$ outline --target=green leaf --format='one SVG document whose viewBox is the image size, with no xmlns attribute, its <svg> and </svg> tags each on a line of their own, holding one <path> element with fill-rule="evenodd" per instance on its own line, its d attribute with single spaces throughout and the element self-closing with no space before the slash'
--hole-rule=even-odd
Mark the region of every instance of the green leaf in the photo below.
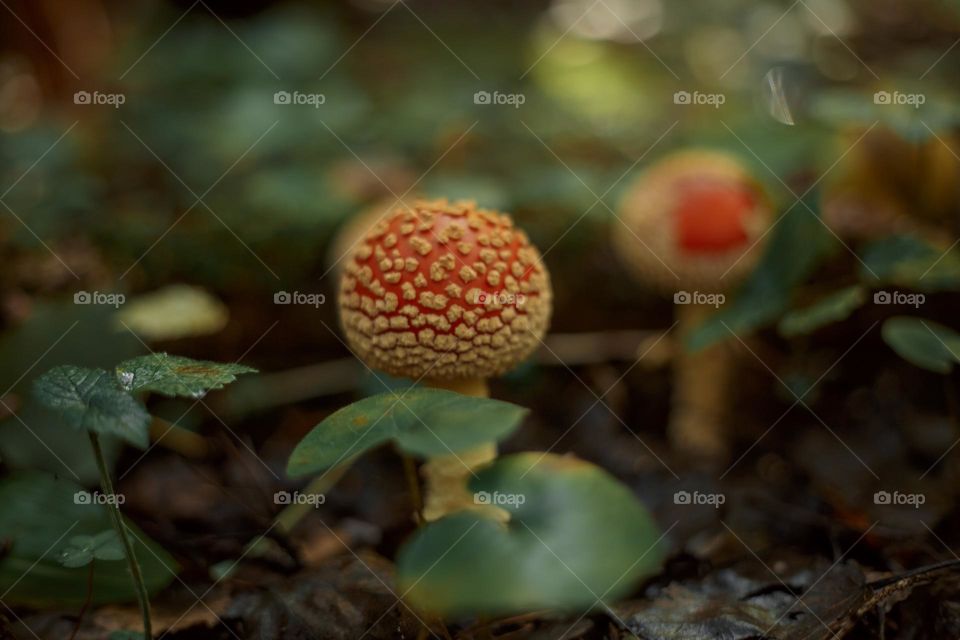
<svg viewBox="0 0 960 640">
<path fill-rule="evenodd" d="M 71 364 L 79 366 L 111 368 L 115 363 L 143 353 L 143 345 L 129 332 L 118 333 L 110 329 L 114 308 L 100 305 L 75 305 L 71 300 L 67 303 L 36 302 L 26 322 L 0 336 L 0 389 L 10 389 L 27 398 L 25 404 L 18 408 L 16 415 L 0 420 L 0 457 L 8 467 L 19 469 L 40 469 L 59 474 L 76 475 L 83 484 L 95 484 L 99 476 L 86 432 L 63 429 L 63 422 L 56 413 L 46 409 L 31 397 L 32 385 L 38 375 L 58 365 Z M 121 446 L 120 440 L 105 436 L 101 439 L 110 469 Z"/>
<path fill-rule="evenodd" d="M 397 561 L 400 590 L 417 608 L 452 617 L 470 615 L 499 615 L 544 609 L 584 611 L 628 593 L 640 579 L 658 571 L 665 553 L 655 521 L 630 491 L 602 469 L 576 458 L 536 453 L 525 453 L 504 457 L 482 470 L 470 484 L 478 503 L 496 504 L 510 512 L 510 521 L 505 524 L 479 512 L 461 511 L 421 528 L 401 550 Z"/>
<path fill-rule="evenodd" d="M 142 405 L 122 389 L 114 377 L 104 370 L 62 365 L 52 369 L 38 378 L 34 384 L 34 396 L 46 407 L 58 413 L 63 420 L 76 429 L 117 436 L 138 447 L 145 448 L 148 443 L 148 429 L 151 418 Z"/>
<path fill-rule="evenodd" d="M 503 439 L 519 425 L 528 410 L 499 400 L 473 397 L 438 389 L 414 388 L 404 392 L 389 392 L 369 397 L 340 409 L 318 424 L 297 446 L 291 455 L 287 469 L 289 476 L 298 476 L 322 471 L 338 463 L 358 455 L 371 448 L 392 440 L 404 451 L 417 456 L 428 457 L 466 450 L 484 443 Z"/>
<path fill-rule="evenodd" d="M 935 322 L 918 318 L 901 316 L 888 319 L 883 325 L 882 334 L 884 341 L 904 359 L 919 367 L 938 373 L 945 374 L 950 373 L 954 365 L 960 362 L 960 335 L 951 329 Z"/>
<path fill-rule="evenodd" d="M 95 559 L 113 561 L 124 559 L 124 551 L 115 530 L 109 529 L 95 535 L 80 535 L 71 537 L 67 546 L 60 554 L 59 561 L 62 566 L 72 568 L 85 566 Z"/>
<path fill-rule="evenodd" d="M 900 235 L 886 238 L 871 243 L 865 250 L 860 271 L 861 279 L 865 282 L 874 286 L 879 283 L 893 284 L 917 290 L 930 292 L 948 290 L 960 290 L 960 255 L 953 251 L 946 252 L 936 248 L 917 237 Z"/>
<path fill-rule="evenodd" d="M 791 337 L 808 334 L 830 324 L 844 320 L 867 301 L 867 292 L 865 288 L 859 285 L 854 285 L 829 294 L 810 306 L 792 311 L 784 315 L 779 324 L 778 331 L 785 337 Z"/>
<path fill-rule="evenodd" d="M 255 373 L 256 369 L 233 363 L 220 363 L 197 360 L 165 353 L 155 353 L 125 361 L 116 367 L 117 378 L 124 389 L 129 392 L 150 391 L 173 397 L 182 396 L 197 398 L 203 397 L 209 390 L 218 389 L 236 380 L 236 376 L 245 373 Z"/>
<path fill-rule="evenodd" d="M 67 480 L 36 472 L 26 472 L 0 481 L 0 538 L 9 544 L 8 552 L 0 562 L 0 592 L 5 592 L 4 602 L 42 608 L 51 607 L 75 608 L 82 605 L 87 595 L 88 568 L 71 568 L 60 564 L 61 553 L 77 546 L 73 543 L 77 537 L 98 540 L 112 524 L 106 506 L 75 499 L 82 487 Z M 178 568 L 173 558 L 130 522 L 126 522 L 148 590 L 154 594 L 171 582 Z M 98 562 L 94 566 L 92 602 L 96 603 L 135 602 L 136 594 L 125 562 Z M 100 540 L 99 549 L 107 544 Z"/>
<path fill-rule="evenodd" d="M 813 211 L 816 202 L 811 194 L 805 200 L 810 209 L 799 203 L 786 213 L 773 229 L 767 250 L 756 268 L 731 302 L 685 338 L 685 345 L 691 350 L 698 350 L 730 337 L 730 331 L 742 336 L 771 322 L 786 310 L 789 305 L 794 288 L 812 274 L 819 264 L 835 247 L 836 241 Z"/>
</svg>

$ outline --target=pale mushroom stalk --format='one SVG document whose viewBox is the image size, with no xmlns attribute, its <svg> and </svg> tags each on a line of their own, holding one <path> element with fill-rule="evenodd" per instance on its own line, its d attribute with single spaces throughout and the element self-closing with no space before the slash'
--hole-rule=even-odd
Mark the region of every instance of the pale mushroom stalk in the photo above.
<svg viewBox="0 0 960 640">
<path fill-rule="evenodd" d="M 394 210 L 374 224 L 358 244 L 343 269 L 339 299 L 341 322 L 351 347 L 368 365 L 394 375 L 420 380 L 427 385 L 477 397 L 488 397 L 487 378 L 505 373 L 531 354 L 544 336 L 549 322 L 552 295 L 548 274 L 536 249 L 506 214 L 478 208 L 468 201 L 421 201 Z M 475 470 L 496 459 L 496 446 L 493 442 L 436 456 L 424 463 L 424 518 L 431 521 L 457 510 L 477 507 L 467 485 Z"/>
<path fill-rule="evenodd" d="M 679 343 L 704 322 L 722 303 L 727 292 L 750 272 L 762 254 L 766 231 L 771 223 L 772 209 L 763 191 L 736 158 L 715 151 L 698 150 L 678 152 L 650 166 L 626 193 L 621 217 L 629 232 L 616 226 L 613 241 L 618 254 L 640 281 L 674 298 Z M 668 437 L 675 450 L 709 461 L 720 461 L 728 456 L 728 439 L 724 429 L 734 364 L 730 343 L 720 343 L 695 352 L 682 348 L 675 349 L 671 413 L 667 429 Z"/>
<path fill-rule="evenodd" d="M 725 459 L 728 454 L 728 439 L 724 426 L 727 416 L 727 401 L 730 389 L 730 376 L 734 370 L 733 355 L 729 343 L 718 343 L 695 352 L 682 348 L 676 349 L 673 370 L 672 410 L 667 432 L 672 446 L 679 451 L 694 452 L 713 459 Z M 676 316 L 678 335 L 682 338 L 700 326 L 715 310 L 711 307 L 694 304 L 678 308 Z"/>
<path fill-rule="evenodd" d="M 469 492 L 468 485 L 470 478 L 476 470 L 495 460 L 497 453 L 497 446 L 495 442 L 490 442 L 468 450 L 435 456 L 424 463 L 420 469 L 425 483 L 423 514 L 425 520 L 433 521 L 447 514 L 463 508 L 469 508 L 475 504 L 473 494 Z M 429 386 L 448 390 L 476 397 L 489 397 L 489 387 L 485 379 L 475 378 L 451 381 L 433 379 L 426 381 Z"/>
</svg>

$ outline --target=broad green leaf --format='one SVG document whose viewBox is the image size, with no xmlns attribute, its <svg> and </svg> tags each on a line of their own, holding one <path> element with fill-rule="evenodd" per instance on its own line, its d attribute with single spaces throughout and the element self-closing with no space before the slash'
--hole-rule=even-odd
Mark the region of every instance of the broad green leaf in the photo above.
<svg viewBox="0 0 960 640">
<path fill-rule="evenodd" d="M 123 390 L 111 374 L 101 369 L 92 369 L 63 365 L 52 369 L 38 378 L 34 384 L 34 396 L 46 407 L 56 412 L 70 426 L 81 430 L 117 436 L 138 447 L 145 448 L 148 443 L 148 429 L 151 418 L 142 405 Z"/>
<path fill-rule="evenodd" d="M 867 292 L 865 288 L 859 285 L 854 285 L 829 294 L 812 305 L 801 309 L 794 310 L 784 315 L 779 324 L 779 332 L 787 338 L 810 333 L 827 325 L 844 320 L 867 301 Z"/>
<path fill-rule="evenodd" d="M 58 560 L 62 552 L 74 547 L 73 538 L 84 536 L 96 538 L 112 525 L 105 505 L 85 503 L 75 497 L 83 488 L 67 480 L 36 472 L 26 472 L 0 481 L 0 538 L 9 544 L 7 552 L 0 561 L 0 592 L 5 592 L 4 602 L 40 608 L 53 607 L 75 608 L 81 606 L 87 595 L 88 568 L 63 567 Z M 132 523 L 126 522 L 148 590 L 154 594 L 173 581 L 177 566 L 172 557 L 159 547 Z M 92 602 L 96 603 L 135 602 L 136 594 L 125 562 L 98 562 L 94 566 Z"/>
<path fill-rule="evenodd" d="M 536 453 L 523 453 L 502 458 L 480 472 L 470 485 L 478 503 L 497 504 L 511 515 L 506 524 L 474 511 L 462 511 L 425 526 L 401 549 L 398 559 L 398 575 L 401 591 L 419 609 L 452 617 L 471 615 L 501 615 L 541 609 L 586 611 L 628 593 L 640 579 L 658 571 L 664 556 L 659 529 L 648 512 L 630 491 L 601 468 L 575 458 Z"/>
<path fill-rule="evenodd" d="M 150 391 L 173 397 L 184 396 L 199 398 L 206 394 L 209 390 L 218 389 L 236 380 L 237 375 L 256 372 L 254 368 L 232 363 L 220 363 L 196 360 L 164 353 L 155 353 L 125 361 L 116 367 L 117 378 L 124 389 L 129 392 Z"/>
<path fill-rule="evenodd" d="M 416 456 L 427 457 L 466 450 L 484 443 L 503 439 L 518 426 L 527 412 L 524 408 L 497 400 L 473 397 L 438 389 L 414 388 L 407 391 L 389 392 L 369 397 L 342 408 L 318 424 L 297 446 L 291 455 L 287 469 L 288 475 L 297 476 L 319 472 L 362 453 L 371 448 L 392 440 L 403 450 Z"/>
<path fill-rule="evenodd" d="M 937 249 L 921 239 L 911 236 L 900 235 L 888 237 L 870 244 L 864 252 L 863 259 L 864 263 L 860 269 L 862 280 L 873 285 L 880 283 L 892 284 L 922 291 L 960 290 L 960 252 Z"/>
<path fill-rule="evenodd" d="M 78 535 L 70 538 L 67 547 L 60 553 L 59 561 L 62 566 L 72 568 L 86 566 L 95 559 L 100 560 L 115 561 L 124 559 L 124 552 L 121 542 L 114 529 L 109 529 L 95 535 Z"/>
<path fill-rule="evenodd" d="M 950 373 L 956 363 L 960 363 L 960 335 L 951 329 L 935 322 L 918 318 L 901 316 L 888 319 L 884 324 L 882 330 L 883 340 L 902 357 L 916 366 L 943 374 Z"/>
<path fill-rule="evenodd" d="M 730 337 L 730 331 L 742 336 L 769 323 L 786 310 L 789 304 L 794 288 L 810 276 L 824 258 L 835 248 L 836 242 L 815 212 L 813 196 L 807 196 L 806 205 L 798 204 L 785 214 L 772 230 L 767 250 L 760 262 L 733 300 L 686 338 L 685 343 L 690 350 L 698 350 Z"/>
</svg>

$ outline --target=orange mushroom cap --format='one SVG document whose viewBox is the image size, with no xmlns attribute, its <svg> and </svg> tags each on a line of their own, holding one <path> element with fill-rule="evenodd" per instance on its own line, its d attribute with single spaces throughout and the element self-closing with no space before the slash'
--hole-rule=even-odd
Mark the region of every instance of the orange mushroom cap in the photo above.
<svg viewBox="0 0 960 640">
<path fill-rule="evenodd" d="M 665 290 L 694 287 L 718 290 L 739 282 L 756 264 L 763 252 L 764 235 L 772 221 L 773 209 L 763 189 L 737 159 L 724 153 L 704 150 L 689 150 L 671 154 L 642 173 L 628 190 L 622 204 L 620 216 L 627 229 L 618 224 L 614 229 L 614 244 L 619 255 L 641 280 Z"/>
<path fill-rule="evenodd" d="M 347 261 L 341 280 L 339 303 L 341 321 L 352 349 L 371 366 L 399 376 L 445 380 L 488 377 L 505 373 L 527 357 L 539 344 L 549 325 L 552 295 L 548 272 L 524 232 L 515 228 L 509 215 L 478 208 L 471 202 L 442 200 L 416 202 L 410 207 L 399 207 L 372 227 Z"/>
</svg>

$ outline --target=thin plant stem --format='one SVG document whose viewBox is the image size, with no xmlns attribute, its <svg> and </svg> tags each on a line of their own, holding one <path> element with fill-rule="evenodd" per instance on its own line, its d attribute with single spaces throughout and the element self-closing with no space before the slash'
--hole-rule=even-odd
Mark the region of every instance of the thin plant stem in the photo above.
<svg viewBox="0 0 960 640">
<path fill-rule="evenodd" d="M 74 640 L 82 624 L 85 615 L 91 603 L 93 594 L 93 588 L 94 568 L 96 563 L 95 559 L 92 559 L 88 567 L 87 586 L 87 591 L 85 600 L 77 616 L 77 621 L 74 627 L 69 640 Z"/>
<path fill-rule="evenodd" d="M 193 459 L 201 459 L 207 456 L 209 451 L 209 446 L 206 439 L 201 435 L 193 432 L 161 419 L 154 417 L 149 429 L 151 440 L 156 443 L 185 457 Z"/>
<path fill-rule="evenodd" d="M 314 510 L 314 506 L 304 503 L 299 504 L 292 504 L 284 508 L 274 519 L 276 531 L 284 535 L 289 535 L 300 521 L 309 513 Z M 349 462 L 327 470 L 324 474 L 313 479 L 300 493 L 306 494 L 321 494 L 327 491 L 340 480 L 349 468 Z M 253 557 L 261 557 L 269 551 L 271 539 L 261 536 L 247 544 L 244 554 Z"/>
<path fill-rule="evenodd" d="M 108 510 L 111 516 L 113 525 L 123 545 L 129 568 L 136 590 L 143 620 L 144 636 L 145 640 L 151 640 L 153 636 L 151 622 L 149 597 L 139 564 L 136 558 L 131 540 L 127 533 L 125 525 L 122 518 L 117 500 L 111 498 L 108 502 Z M 100 474 L 101 486 L 106 495 L 116 497 L 112 480 L 96 433 L 88 432 Z"/>
<path fill-rule="evenodd" d="M 316 509 L 310 504 L 293 504 L 284 508 L 275 519 L 278 531 L 284 534 L 289 534 L 302 519 L 307 514 Z M 300 493 L 308 495 L 325 493 L 340 480 L 349 468 L 346 463 L 328 470 L 323 474 L 313 479 Z"/>
</svg>

